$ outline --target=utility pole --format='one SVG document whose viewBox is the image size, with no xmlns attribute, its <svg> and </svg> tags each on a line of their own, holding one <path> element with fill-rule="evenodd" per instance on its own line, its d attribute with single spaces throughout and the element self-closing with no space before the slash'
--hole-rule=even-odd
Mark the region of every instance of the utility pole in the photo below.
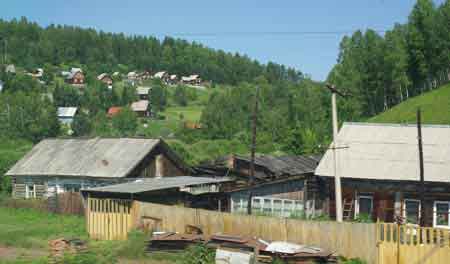
<svg viewBox="0 0 450 264">
<path fill-rule="evenodd" d="M 254 100 L 254 107 L 252 117 L 252 129 L 251 150 L 250 175 L 249 184 L 250 185 L 249 192 L 247 207 L 247 213 L 250 215 L 252 212 L 252 207 L 253 187 L 255 179 L 255 158 L 256 146 L 257 126 L 257 122 L 258 104 L 259 90 L 259 86 L 256 86 L 256 90 Z"/>
<path fill-rule="evenodd" d="M 423 150 L 422 136 L 421 125 L 421 111 L 419 107 L 417 110 L 417 121 L 418 143 L 419 157 L 420 179 L 420 225 L 423 226 L 425 225 L 425 190 L 424 171 Z"/>
<path fill-rule="evenodd" d="M 327 84 L 326 87 L 331 91 L 332 95 L 332 114 L 333 136 L 333 142 L 332 146 L 333 154 L 334 168 L 335 190 L 335 196 L 336 218 L 336 222 L 343 222 L 342 203 L 341 178 L 340 177 L 338 168 L 337 149 L 338 148 L 337 144 L 338 124 L 337 109 L 336 98 L 336 94 L 341 95 L 339 96 L 345 97 L 346 95 L 340 92 L 336 89 L 334 85 Z"/>
</svg>

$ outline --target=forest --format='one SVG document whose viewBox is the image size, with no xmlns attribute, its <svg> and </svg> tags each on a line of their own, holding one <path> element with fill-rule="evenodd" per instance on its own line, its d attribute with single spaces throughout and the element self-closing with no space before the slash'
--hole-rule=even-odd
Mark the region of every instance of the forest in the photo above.
<svg viewBox="0 0 450 264">
<path fill-rule="evenodd" d="M 310 80 L 298 70 L 274 63 L 262 64 L 243 55 L 227 53 L 183 40 L 167 37 L 161 41 L 154 37 L 132 36 L 116 33 L 108 33 L 68 26 L 52 25 L 44 28 L 23 18 L 19 20 L 0 21 L 0 36 L 7 39 L 9 47 L 8 61 L 27 69 L 44 65 L 46 72 L 56 75 L 57 70 L 69 66 L 82 66 L 89 76 L 87 91 L 82 95 L 78 95 L 69 87 L 59 84 L 54 77 L 48 78 L 46 87 L 41 87 L 25 77 L 6 77 L 5 92 L 0 95 L 0 103 L 14 102 L 14 106 L 0 109 L 9 113 L 0 116 L 3 125 L 0 130 L 9 131 L 6 135 L 28 139 L 35 142 L 44 137 L 62 135 L 53 118 L 55 107 L 63 105 L 77 105 L 86 110 L 75 121 L 75 136 L 167 136 L 172 145 L 193 163 L 232 153 L 249 153 L 252 116 L 255 100 L 259 101 L 257 137 L 257 151 L 261 153 L 286 153 L 299 154 L 320 153 L 329 145 L 331 132 L 330 109 L 330 96 L 323 83 Z M 332 69 L 326 81 L 345 91 L 350 97 L 338 99 L 340 121 L 363 121 L 389 109 L 407 99 L 437 88 L 450 80 L 450 0 L 436 6 L 431 0 L 418 0 L 410 14 L 407 23 L 395 25 L 391 30 L 381 32 L 374 30 L 357 31 L 342 39 L 336 65 Z M 126 87 L 113 87 L 112 91 L 95 82 L 95 73 L 119 71 L 123 73 L 134 69 L 167 70 L 178 74 L 197 73 L 214 83 L 208 90 L 206 98 L 200 102 L 187 94 L 187 88 L 179 87 L 172 91 L 161 84 L 153 84 L 156 88 L 150 96 L 158 111 L 163 112 L 167 106 L 174 105 L 182 107 L 197 106 L 202 110 L 200 121 L 202 128 L 194 130 L 176 126 L 168 133 L 161 135 L 141 129 L 148 124 L 139 121 L 134 114 L 127 111 L 111 121 L 104 116 L 108 107 L 114 105 L 127 106 L 136 96 Z M 50 104 L 39 96 L 41 90 L 52 91 L 55 103 Z M 152 121 L 149 126 L 157 123 Z"/>
</svg>

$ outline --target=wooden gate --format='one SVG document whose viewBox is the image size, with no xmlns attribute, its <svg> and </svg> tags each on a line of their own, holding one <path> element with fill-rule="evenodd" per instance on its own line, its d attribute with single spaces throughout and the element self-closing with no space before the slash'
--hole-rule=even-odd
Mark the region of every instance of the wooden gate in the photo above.
<svg viewBox="0 0 450 264">
<path fill-rule="evenodd" d="M 132 202 L 131 200 L 115 199 L 108 199 L 88 198 L 88 203 L 86 215 L 87 221 L 87 227 L 88 233 L 92 239 L 107 240 L 123 240 L 127 239 L 128 232 L 134 227 Z"/>
<path fill-rule="evenodd" d="M 450 230 L 444 229 L 421 227 L 404 225 L 400 225 L 388 223 L 379 223 L 377 226 L 378 256 L 379 264 L 437 264 L 450 263 Z"/>
</svg>

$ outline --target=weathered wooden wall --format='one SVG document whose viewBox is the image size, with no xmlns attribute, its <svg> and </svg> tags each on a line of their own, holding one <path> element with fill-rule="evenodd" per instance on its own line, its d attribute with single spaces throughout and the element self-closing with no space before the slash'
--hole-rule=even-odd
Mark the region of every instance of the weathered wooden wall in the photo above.
<svg viewBox="0 0 450 264">
<path fill-rule="evenodd" d="M 135 226 L 146 226 L 150 228 L 165 231 L 185 232 L 186 225 L 192 225 L 201 228 L 205 234 L 213 234 L 220 233 L 234 235 L 255 236 L 268 240 L 279 240 L 318 246 L 328 250 L 334 251 L 341 255 L 348 257 L 359 257 L 371 263 L 376 263 L 377 259 L 376 230 L 376 224 L 306 221 L 282 218 L 276 218 L 261 216 L 253 216 L 223 213 L 198 209 L 187 208 L 140 202 L 134 202 L 136 210 Z"/>
</svg>

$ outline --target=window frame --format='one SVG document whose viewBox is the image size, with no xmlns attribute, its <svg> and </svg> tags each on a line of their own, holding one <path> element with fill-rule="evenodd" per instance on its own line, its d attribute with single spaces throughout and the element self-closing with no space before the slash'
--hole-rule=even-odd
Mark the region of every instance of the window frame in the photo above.
<svg viewBox="0 0 450 264">
<path fill-rule="evenodd" d="M 361 198 L 365 199 L 369 199 L 371 203 L 370 202 L 371 208 L 371 212 L 369 216 L 371 217 L 373 216 L 374 206 L 374 195 L 370 193 L 365 193 L 363 194 L 358 194 L 355 198 L 355 203 L 354 218 L 356 219 L 360 214 L 360 200 Z"/>
<path fill-rule="evenodd" d="M 25 197 L 27 199 L 35 199 L 36 197 L 36 185 L 34 184 L 26 184 L 26 186 L 25 184 L 26 188 L 25 192 L 26 190 Z M 33 191 L 30 191 L 30 187 L 33 187 Z M 30 195 L 31 194 L 33 195 Z"/>
<path fill-rule="evenodd" d="M 450 229 L 450 201 L 442 201 L 438 200 L 440 201 L 434 201 L 433 206 L 433 227 L 437 228 L 441 228 Z M 448 219 L 448 224 L 446 225 L 438 225 L 437 222 L 437 213 L 436 206 L 438 204 L 446 204 L 448 207 L 447 217 Z"/>
<path fill-rule="evenodd" d="M 406 223 L 416 225 L 420 225 L 421 219 L 421 207 L 422 205 L 420 200 L 418 199 L 410 198 L 406 198 L 403 200 L 402 217 L 405 219 Z M 407 214 L 406 202 L 416 202 L 419 204 L 418 209 L 418 223 L 408 223 L 407 221 L 406 212 Z"/>
</svg>

